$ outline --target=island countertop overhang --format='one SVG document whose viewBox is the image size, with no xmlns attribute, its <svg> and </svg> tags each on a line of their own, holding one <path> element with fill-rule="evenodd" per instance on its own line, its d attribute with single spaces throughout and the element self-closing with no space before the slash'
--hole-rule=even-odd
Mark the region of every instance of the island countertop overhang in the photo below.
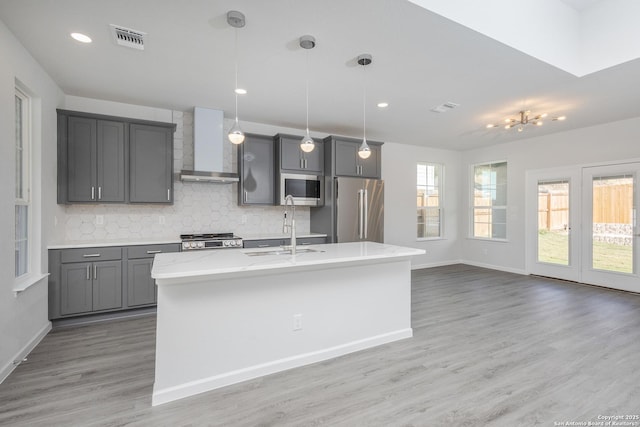
<svg viewBox="0 0 640 427">
<path fill-rule="evenodd" d="M 380 262 L 424 254 L 425 250 L 370 242 L 351 242 L 343 243 L 304 246 L 304 249 L 314 249 L 318 252 L 304 252 L 294 255 L 276 255 L 250 256 L 246 253 L 271 252 L 275 248 L 251 249 L 212 250 L 158 254 L 155 258 L 152 270 L 152 275 L 158 285 L 179 284 L 184 279 L 195 280 L 218 277 L 220 278 L 239 275 L 266 274 L 274 270 L 282 272 L 284 270 L 298 271 L 302 269 L 313 267 L 319 268 L 333 264 L 344 264 Z"/>
</svg>

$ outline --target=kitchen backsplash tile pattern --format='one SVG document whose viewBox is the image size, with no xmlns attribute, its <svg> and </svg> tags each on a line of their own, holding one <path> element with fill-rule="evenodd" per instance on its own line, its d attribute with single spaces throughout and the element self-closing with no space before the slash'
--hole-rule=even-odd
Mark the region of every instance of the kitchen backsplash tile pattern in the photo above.
<svg viewBox="0 0 640 427">
<path fill-rule="evenodd" d="M 146 205 L 65 205 L 64 235 L 66 240 L 81 241 L 119 239 L 143 239 L 178 238 L 179 234 L 193 232 L 214 232 L 231 231 L 240 236 L 244 234 L 276 234 L 282 232 L 282 217 L 283 209 L 279 207 L 241 207 L 237 205 L 237 184 L 186 183 L 176 180 L 174 184 L 174 204 L 170 206 Z M 176 131 L 174 137 L 174 172 L 193 168 L 193 112 L 173 112 L 173 120 L 176 125 Z M 236 171 L 236 147 L 229 143 L 224 145 L 224 171 Z M 296 221 L 299 234 L 307 233 L 309 229 L 309 208 L 296 208 Z"/>
</svg>

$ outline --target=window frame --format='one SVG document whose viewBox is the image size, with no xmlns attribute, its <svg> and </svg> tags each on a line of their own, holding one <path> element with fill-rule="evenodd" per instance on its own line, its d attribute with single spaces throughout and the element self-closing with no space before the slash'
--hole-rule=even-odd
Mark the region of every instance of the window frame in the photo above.
<svg viewBox="0 0 640 427">
<path fill-rule="evenodd" d="M 426 206 L 420 207 L 416 202 L 416 226 L 420 225 L 417 215 L 419 210 L 422 209 L 426 213 L 427 210 L 432 211 L 438 210 L 438 222 L 439 226 L 438 230 L 439 232 L 437 236 L 419 236 L 416 228 L 416 241 L 420 241 L 439 240 L 444 239 L 444 180 L 445 166 L 441 163 L 420 161 L 416 163 L 416 176 L 415 180 L 416 190 L 416 201 L 420 187 L 436 187 L 438 192 L 438 205 L 435 207 L 430 207 Z M 418 168 L 422 165 L 427 166 L 435 166 L 437 173 L 438 181 L 437 185 L 420 185 L 418 181 Z M 430 216 L 424 215 L 424 219 Z M 426 225 L 425 221 L 422 225 Z"/>
<path fill-rule="evenodd" d="M 16 116 L 14 120 L 16 134 L 15 137 L 15 162 L 16 172 L 15 176 L 14 213 L 14 246 L 17 251 L 19 241 L 26 241 L 26 247 L 21 253 L 26 257 L 25 266 L 25 270 L 19 274 L 17 257 L 14 267 L 14 280 L 17 282 L 23 280 L 32 274 L 33 253 L 33 232 L 32 222 L 33 212 L 31 196 L 31 179 L 32 137 L 31 97 L 26 92 L 16 85 L 15 90 L 15 108 Z M 18 224 L 17 211 L 19 206 L 26 207 L 26 236 L 22 239 L 18 239 Z M 18 111 L 17 100 L 21 100 L 20 117 L 17 116 Z M 19 124 L 21 138 L 18 138 L 17 134 Z M 16 154 L 18 150 L 22 150 L 21 157 Z M 18 189 L 18 178 L 21 183 L 20 192 Z M 18 163 L 19 158 L 20 160 L 20 166 Z"/>
<path fill-rule="evenodd" d="M 508 220 L 507 216 L 508 208 L 508 160 L 499 160 L 472 164 L 470 167 L 470 197 L 469 234 L 468 238 L 473 239 L 489 241 L 504 242 L 508 242 Z M 488 205 L 476 205 L 476 199 L 475 195 L 476 189 L 476 169 L 480 167 L 489 167 L 489 171 L 495 165 L 501 165 L 505 164 L 504 199 L 504 204 L 498 205 L 493 203 L 494 198 L 490 199 L 491 203 Z M 493 221 L 486 223 L 490 225 L 489 233 L 488 237 L 476 235 L 476 211 L 479 209 L 489 209 L 492 220 Z M 493 220 L 495 211 L 503 211 L 504 223 L 499 223 L 504 225 L 504 237 L 492 237 L 493 233 L 493 227 L 496 224 Z M 491 187 L 483 190 L 486 191 L 491 191 Z M 497 191 L 498 184 L 496 180 L 496 188 L 494 191 Z"/>
</svg>

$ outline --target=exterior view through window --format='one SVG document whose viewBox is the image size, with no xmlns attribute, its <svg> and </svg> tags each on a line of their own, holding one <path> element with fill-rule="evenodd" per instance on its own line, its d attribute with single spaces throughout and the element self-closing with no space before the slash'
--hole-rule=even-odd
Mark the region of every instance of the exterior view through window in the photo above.
<svg viewBox="0 0 640 427">
<path fill-rule="evenodd" d="M 442 237 L 442 174 L 443 168 L 441 164 L 417 163 L 417 239 L 437 238 Z"/>
<path fill-rule="evenodd" d="M 538 251 L 537 260 L 540 262 L 562 265 L 569 265 L 569 188 L 569 180 L 559 180 L 557 181 L 538 181 Z"/>
<path fill-rule="evenodd" d="M 29 134 L 28 130 L 29 118 L 29 99 L 23 92 L 16 88 L 15 99 L 15 168 L 16 172 L 15 181 L 15 277 L 17 278 L 27 274 L 29 271 L 29 259 L 28 255 L 29 245 L 29 166 Z"/>
<path fill-rule="evenodd" d="M 507 162 L 474 165 L 473 178 L 473 224 L 472 228 L 473 232 L 473 237 L 492 239 L 506 239 L 507 177 Z"/>
</svg>

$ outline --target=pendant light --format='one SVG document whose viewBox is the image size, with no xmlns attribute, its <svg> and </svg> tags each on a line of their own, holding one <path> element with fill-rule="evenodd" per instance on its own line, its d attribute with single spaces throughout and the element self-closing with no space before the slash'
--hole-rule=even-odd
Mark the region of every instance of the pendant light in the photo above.
<svg viewBox="0 0 640 427">
<path fill-rule="evenodd" d="M 309 55 L 308 51 L 316 46 L 315 37 L 310 35 L 306 35 L 299 38 L 299 46 L 307 50 L 306 55 L 306 66 L 307 70 L 306 75 L 306 135 L 302 139 L 300 143 L 300 147 L 303 152 L 308 153 L 312 152 L 314 150 L 315 146 L 314 140 L 310 137 L 309 128 Z"/>
<path fill-rule="evenodd" d="M 238 40 L 237 29 L 245 26 L 245 16 L 241 12 L 235 11 L 229 11 L 227 14 L 227 23 L 235 29 L 235 86 L 234 90 L 235 96 L 235 121 L 228 134 L 228 137 L 231 143 L 236 144 L 240 144 L 244 142 L 245 136 L 239 125 L 238 116 L 238 91 L 239 93 L 238 84 Z"/>
<path fill-rule="evenodd" d="M 365 77 L 363 77 L 364 84 L 363 85 L 364 89 L 363 90 L 363 140 L 358 150 L 358 154 L 360 158 L 365 159 L 369 158 L 371 154 L 370 148 L 366 141 L 366 75 L 364 72 L 366 66 L 372 63 L 372 56 L 369 54 L 363 54 L 358 56 L 357 63 L 363 67 L 363 74 Z"/>
</svg>

